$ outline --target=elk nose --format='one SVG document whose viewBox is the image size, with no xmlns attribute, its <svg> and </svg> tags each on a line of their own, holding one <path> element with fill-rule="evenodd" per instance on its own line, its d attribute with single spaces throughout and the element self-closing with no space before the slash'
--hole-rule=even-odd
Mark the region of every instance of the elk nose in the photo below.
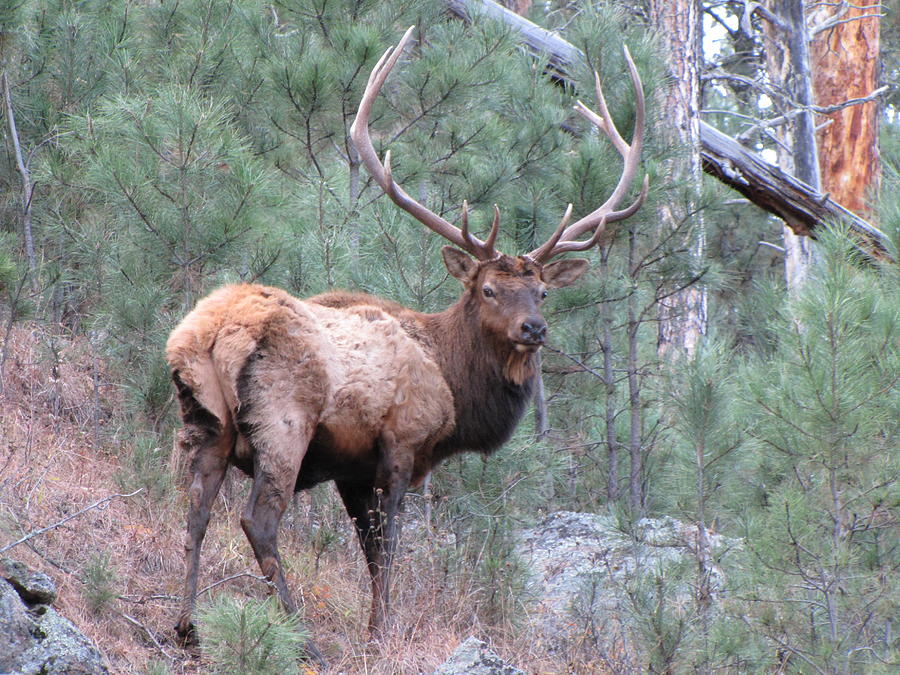
<svg viewBox="0 0 900 675">
<path fill-rule="evenodd" d="M 524 341 L 534 343 L 543 343 L 547 332 L 547 325 L 545 321 L 539 318 L 532 318 L 523 322 L 521 326 L 521 332 Z"/>
</svg>

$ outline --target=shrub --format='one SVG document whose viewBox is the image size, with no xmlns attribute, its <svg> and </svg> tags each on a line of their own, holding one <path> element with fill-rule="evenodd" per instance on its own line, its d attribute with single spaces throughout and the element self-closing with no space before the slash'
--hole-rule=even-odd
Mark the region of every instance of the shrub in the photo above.
<svg viewBox="0 0 900 675">
<path fill-rule="evenodd" d="M 83 592 L 84 597 L 92 611 L 99 613 L 103 612 L 118 595 L 116 587 L 118 581 L 116 572 L 111 562 L 108 551 L 93 555 L 84 570 L 82 579 L 84 583 Z"/>
<path fill-rule="evenodd" d="M 213 671 L 219 673 L 241 673 L 245 675 L 283 674 L 299 672 L 297 661 L 308 638 L 297 617 L 285 615 L 272 598 L 263 602 L 252 600 L 241 601 L 225 595 L 221 595 L 199 612 L 198 617 L 200 635 Z"/>
</svg>

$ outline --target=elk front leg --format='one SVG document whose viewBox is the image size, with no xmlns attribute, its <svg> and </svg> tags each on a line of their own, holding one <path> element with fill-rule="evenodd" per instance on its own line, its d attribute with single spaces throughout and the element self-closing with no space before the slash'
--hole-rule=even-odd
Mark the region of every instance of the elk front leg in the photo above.
<svg viewBox="0 0 900 675">
<path fill-rule="evenodd" d="M 175 628 L 178 637 L 184 644 L 196 644 L 194 625 L 191 620 L 197 597 L 197 583 L 201 548 L 208 526 L 211 508 L 226 474 L 228 457 L 234 438 L 228 433 L 216 434 L 210 429 L 186 425 L 180 432 L 180 442 L 183 451 L 191 453 L 195 444 L 200 446 L 193 455 L 191 469 L 191 482 L 188 492 L 189 505 L 185 545 L 186 573 L 182 605 Z"/>
<path fill-rule="evenodd" d="M 399 534 L 397 515 L 411 478 L 413 453 L 403 451 L 396 443 L 391 434 L 383 434 L 380 445 L 381 455 L 374 486 L 338 482 L 337 487 L 349 515 L 354 522 L 372 580 L 372 604 L 369 623 L 370 636 L 377 638 L 384 633 L 390 610 L 390 594 L 391 568 Z"/>
</svg>

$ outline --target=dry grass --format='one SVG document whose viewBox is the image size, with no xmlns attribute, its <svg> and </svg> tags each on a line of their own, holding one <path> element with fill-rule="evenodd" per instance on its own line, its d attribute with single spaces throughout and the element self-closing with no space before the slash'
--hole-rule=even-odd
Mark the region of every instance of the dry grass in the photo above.
<svg viewBox="0 0 900 675">
<path fill-rule="evenodd" d="M 497 653 L 533 673 L 589 672 L 535 653 L 534 637 L 508 617 L 486 623 L 480 608 L 485 591 L 474 574 L 462 573 L 443 534 L 408 525 L 396 562 L 394 628 L 382 642 L 370 643 L 364 635 L 369 603 L 369 581 L 351 527 L 329 485 L 299 496 L 283 521 L 281 546 L 291 586 L 303 606 L 308 627 L 331 664 L 326 672 L 381 675 L 431 672 L 470 634 L 490 640 Z M 52 524 L 107 495 L 121 493 L 133 442 L 116 423 L 119 393 L 87 343 L 53 338 L 34 326 L 16 326 L 9 337 L 0 408 L 0 547 L 32 530 Z M 117 498 L 19 546 L 7 554 L 51 575 L 58 587 L 57 607 L 99 646 L 114 673 L 144 672 L 151 662 L 164 663 L 170 672 L 204 672 L 203 659 L 176 646 L 172 632 L 183 573 L 184 506 L 179 491 L 173 490 L 154 496 L 146 490 L 133 498 Z M 200 600 L 218 592 L 262 599 L 267 591 L 237 520 L 250 483 L 232 471 L 218 499 L 203 550 L 200 586 L 217 585 Z M 95 612 L 85 590 L 85 572 L 100 556 L 107 556 L 115 598 Z M 417 522 L 414 502 L 405 518 Z"/>
</svg>

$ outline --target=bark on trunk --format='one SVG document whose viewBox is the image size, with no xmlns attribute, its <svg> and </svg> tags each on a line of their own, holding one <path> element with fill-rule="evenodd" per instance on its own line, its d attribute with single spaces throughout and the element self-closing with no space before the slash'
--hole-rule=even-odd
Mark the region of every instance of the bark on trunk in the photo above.
<svg viewBox="0 0 900 675">
<path fill-rule="evenodd" d="M 818 106 L 837 105 L 849 99 L 866 97 L 877 88 L 880 62 L 880 16 L 881 2 L 877 0 L 858 0 L 841 14 L 841 8 L 823 4 L 809 18 L 814 26 L 831 19 L 838 22 L 817 34 L 811 44 L 811 54 L 815 99 Z M 821 189 L 831 195 L 836 201 L 852 211 L 872 217 L 871 198 L 879 186 L 881 169 L 878 148 L 878 102 L 871 102 L 850 106 L 824 116 L 828 126 L 820 127 L 817 136 L 822 183 Z"/>
<path fill-rule="evenodd" d="M 702 177 L 700 149 L 700 89 L 699 68 L 701 60 L 701 31 L 699 2 L 695 0 L 652 0 L 651 5 L 651 20 L 665 44 L 671 83 L 664 92 L 661 108 L 667 112 L 664 132 L 670 135 L 669 142 L 672 147 L 684 148 L 686 156 L 675 157 L 669 163 L 667 173 L 674 184 L 686 187 L 685 203 L 674 200 L 661 203 L 658 212 L 661 229 L 668 231 L 677 229 L 687 213 L 694 213 L 695 224 L 692 230 L 691 252 L 698 270 L 705 252 L 705 234 L 701 217 L 696 208 Z M 707 314 L 707 295 L 704 286 L 695 284 L 673 294 L 661 302 L 659 308 L 658 353 L 661 358 L 693 353 L 700 338 L 706 332 Z"/>
</svg>

